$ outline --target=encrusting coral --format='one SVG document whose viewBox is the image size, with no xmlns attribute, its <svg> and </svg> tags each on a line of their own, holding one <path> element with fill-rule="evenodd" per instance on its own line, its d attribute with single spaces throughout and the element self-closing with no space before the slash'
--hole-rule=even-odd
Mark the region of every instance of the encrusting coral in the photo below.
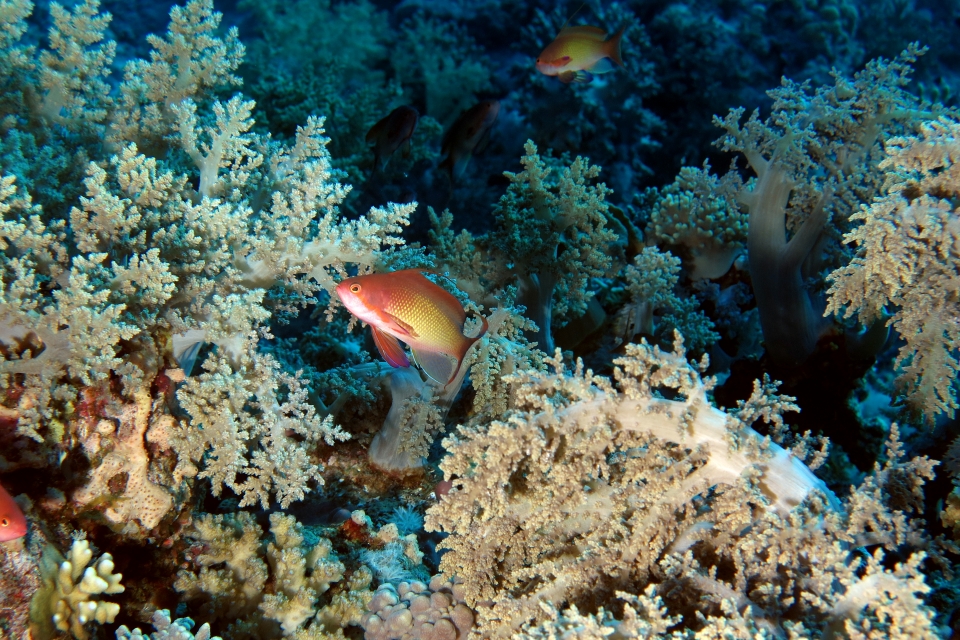
<svg viewBox="0 0 960 640">
<path fill-rule="evenodd" d="M 463 604 L 462 587 L 448 578 L 439 575 L 432 577 L 428 585 L 421 582 L 402 582 L 396 586 L 389 583 L 379 586 L 368 606 L 369 613 L 364 614 L 361 624 L 365 630 L 365 640 L 456 640 L 467 637 L 473 626 L 474 618 L 472 611 Z"/>
<path fill-rule="evenodd" d="M 169 610 L 158 610 L 153 613 L 152 623 L 156 632 L 146 635 L 138 628 L 131 632 L 126 626 L 122 625 L 117 629 L 116 636 L 117 640 L 141 640 L 145 639 L 152 640 L 221 640 L 220 636 L 211 636 L 210 624 L 206 623 L 200 626 L 195 635 L 191 632 L 195 623 L 189 618 L 171 620 Z"/>
</svg>

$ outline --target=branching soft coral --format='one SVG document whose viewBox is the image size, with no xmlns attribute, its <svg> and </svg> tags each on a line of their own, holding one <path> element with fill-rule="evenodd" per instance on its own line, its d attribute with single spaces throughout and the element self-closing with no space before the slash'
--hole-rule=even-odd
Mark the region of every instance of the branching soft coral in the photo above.
<svg viewBox="0 0 960 640">
<path fill-rule="evenodd" d="M 330 445 L 349 436 L 333 424 L 331 416 L 321 418 L 307 401 L 307 393 L 298 377 L 282 373 L 273 357 L 255 354 L 236 367 L 224 356 L 210 358 L 204 364 L 205 373 L 188 380 L 177 396 L 192 421 L 175 437 L 174 444 L 182 460 L 206 461 L 200 476 L 210 478 L 214 495 L 219 496 L 225 485 L 241 497 L 240 507 L 260 502 L 264 507 L 269 506 L 271 493 L 275 493 L 282 508 L 303 498 L 311 481 L 322 482 L 321 468 L 310 457 L 308 448 L 322 441 Z M 280 387 L 285 388 L 286 398 L 281 401 Z M 288 432 L 296 433 L 297 439 L 291 438 Z"/>
<path fill-rule="evenodd" d="M 733 109 L 726 118 L 714 121 L 727 132 L 718 142 L 724 150 L 742 152 L 758 177 L 744 186 L 738 197 L 749 213 L 747 247 L 752 285 L 757 302 L 766 350 L 775 363 L 785 366 L 798 366 L 811 354 L 827 326 L 822 316 L 822 304 L 805 280 L 821 271 L 821 239 L 830 233 L 829 220 L 836 230 L 844 230 L 861 202 L 868 202 L 881 191 L 882 171 L 879 167 L 883 137 L 900 133 L 916 119 L 920 108 L 919 101 L 905 90 L 914 61 L 923 51 L 914 44 L 895 59 L 873 61 L 851 81 L 835 72 L 835 85 L 812 89 L 785 79 L 781 88 L 768 92 L 774 100 L 771 116 L 763 123 L 755 111 L 745 123 L 739 123 L 744 109 Z"/>
<path fill-rule="evenodd" d="M 646 586 L 666 548 L 708 526 L 720 526 L 727 532 L 737 532 L 750 522 L 750 508 L 786 514 L 813 492 L 827 490 L 804 465 L 785 450 L 761 438 L 746 422 L 762 415 L 765 409 L 742 413 L 742 421 L 712 407 L 706 397 L 712 381 L 701 379 L 697 368 L 687 363 L 680 343 L 672 355 L 646 345 L 628 345 L 625 357 L 615 360 L 615 382 L 582 369 L 566 372 L 558 356 L 549 361 L 556 373 L 522 371 L 506 378 L 515 385 L 511 407 L 501 419 L 480 419 L 462 426 L 443 442 L 450 455 L 440 464 L 453 489 L 427 512 L 426 529 L 451 533 L 442 545 L 450 550 L 441 559 L 441 570 L 463 578 L 466 602 L 477 609 L 480 633 L 486 637 L 510 637 L 524 623 L 546 617 L 538 602 L 597 603 L 618 589 Z M 743 511 L 736 522 L 723 523 L 709 506 L 731 491 Z M 663 399 L 660 389 L 675 399 Z"/>
<path fill-rule="evenodd" d="M 956 203 L 960 193 L 960 164 L 955 160 L 960 154 L 960 122 L 943 118 L 922 124 L 919 136 L 893 138 L 886 143 L 887 158 L 879 164 L 886 173 L 885 194 L 851 218 L 863 223 L 845 236 L 844 241 L 855 246 L 858 252 L 849 265 L 832 272 L 827 312 L 849 317 L 856 313 L 864 325 L 886 319 L 905 341 L 896 360 L 901 372 L 897 381 L 906 400 L 930 419 L 942 412 L 952 417 L 957 409 L 957 378 L 960 367 L 957 350 L 960 345 L 960 225 Z"/>
<path fill-rule="evenodd" d="M 233 73 L 241 64 L 245 49 L 238 39 L 238 30 L 232 27 L 222 39 L 216 35 L 223 14 L 213 11 L 213 0 L 190 0 L 185 7 L 174 6 L 171 11 L 171 21 L 166 37 L 150 35 L 148 41 L 152 48 L 149 60 L 133 59 L 124 67 L 124 78 L 120 85 L 120 95 L 108 140 L 118 145 L 136 140 L 143 149 L 155 153 L 166 149 L 163 139 L 169 133 L 173 117 L 170 108 L 188 99 L 196 101 L 214 89 L 239 85 L 241 80 Z"/>
<path fill-rule="evenodd" d="M 710 173 L 710 168 L 707 164 L 703 169 L 684 166 L 673 183 L 654 193 L 656 200 L 650 214 L 650 222 L 646 231 L 648 240 L 681 248 L 680 256 L 685 260 L 690 279 L 719 278 L 726 273 L 743 247 L 747 233 L 747 219 L 735 203 L 735 193 L 740 181 L 730 174 L 720 179 Z"/>
<path fill-rule="evenodd" d="M 691 350 L 703 352 L 719 339 L 719 335 L 713 331 L 713 324 L 702 311 L 698 310 L 696 298 L 679 296 L 675 291 L 679 278 L 680 259 L 655 247 L 647 247 L 622 271 L 626 284 L 625 289 L 630 298 L 626 305 L 619 310 L 613 321 L 613 332 L 618 345 L 631 340 L 639 333 L 650 335 L 678 330 L 682 335 L 687 336 Z M 655 326 L 654 313 L 659 314 L 662 326 Z"/>
<path fill-rule="evenodd" d="M 0 242 L 5 259 L 0 314 L 6 348 L 0 372 L 26 387 L 31 406 L 20 412 L 19 432 L 39 440 L 54 435 L 39 426 L 60 424 L 79 387 L 105 385 L 119 378 L 128 397 L 147 387 L 174 357 L 189 375 L 202 342 L 217 345 L 207 374 L 184 389 L 183 402 L 196 410 L 193 417 L 203 424 L 202 435 L 178 439 L 182 465 L 210 460 L 209 474 L 218 492 L 225 484 L 241 493 L 245 504 L 268 501 L 274 491 L 283 505 L 302 496 L 318 472 L 305 449 L 318 440 L 343 436 L 313 412 L 299 378 L 282 374 L 274 361 L 257 353 L 257 342 L 273 312 L 295 312 L 329 294 L 349 266 L 364 271 L 384 266 L 416 204 L 386 206 L 350 220 L 342 219 L 339 207 L 349 190 L 335 179 L 321 117 L 310 117 L 286 146 L 252 132 L 254 103 L 237 96 L 225 102 L 210 99 L 206 93 L 239 81 L 233 74 L 244 51 L 232 30 L 222 39 L 215 34 L 220 20 L 209 0 L 192 0 L 184 7 L 174 7 L 166 37 L 151 37 L 151 59 L 130 61 L 116 98 L 103 91 L 97 99 L 112 101 L 109 140 L 116 153 L 83 163 L 82 195 L 68 209 L 39 207 L 5 170 L 0 176 Z M 56 68 L 57 74 L 34 78 L 26 71 L 18 77 L 28 90 L 63 104 L 54 110 L 62 121 L 42 133 L 82 127 L 77 121 L 101 122 L 100 104 L 82 92 L 98 86 L 113 44 L 100 44 L 110 15 L 96 13 L 96 2 L 90 0 L 68 13 L 57 9 L 50 51 L 42 52 L 32 67 Z M 22 33 L 22 11 L 0 14 L 9 24 L 4 33 L 13 45 Z M 205 402 L 214 407 L 228 397 L 231 410 L 220 415 L 199 410 Z M 104 152 L 101 140 L 82 149 L 91 154 Z M 29 60 L 36 52 L 21 46 L 20 57 Z M 287 434 L 288 429 L 305 437 L 301 443 Z M 47 443 L 61 446 L 62 432 Z"/>
<path fill-rule="evenodd" d="M 569 318 L 583 313 L 592 294 L 588 288 L 589 278 L 605 275 L 612 265 L 610 246 L 617 236 L 606 227 L 607 205 L 604 198 L 611 192 L 604 184 L 590 185 L 601 171 L 580 156 L 560 171 L 552 171 L 540 156 L 534 143 L 528 140 L 521 163 L 525 169 L 519 173 L 504 172 L 511 183 L 494 210 L 498 228 L 484 242 L 492 254 L 498 254 L 519 286 L 517 302 L 525 306 L 527 315 L 540 328 L 536 338 L 543 351 L 552 352 L 551 324 L 558 318 Z"/>
</svg>

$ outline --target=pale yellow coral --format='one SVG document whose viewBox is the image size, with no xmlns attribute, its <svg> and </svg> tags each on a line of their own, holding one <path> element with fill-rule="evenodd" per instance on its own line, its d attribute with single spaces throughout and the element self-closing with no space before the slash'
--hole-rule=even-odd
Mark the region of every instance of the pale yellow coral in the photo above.
<svg viewBox="0 0 960 640">
<path fill-rule="evenodd" d="M 649 239 L 683 247 L 687 253 L 680 255 L 686 259 L 690 279 L 718 278 L 728 271 L 736 257 L 744 248 L 747 232 L 747 216 L 739 210 L 735 198 L 739 182 L 734 174 L 728 174 L 721 179 L 710 173 L 710 168 L 708 164 L 702 169 L 687 167 L 682 168 L 675 181 L 659 192 L 657 201 L 651 211 L 648 230 Z"/>
<path fill-rule="evenodd" d="M 85 0 L 70 10 L 56 3 L 51 3 L 50 8 L 53 26 L 50 30 L 50 48 L 40 54 L 40 82 L 42 97 L 39 109 L 43 116 L 54 122 L 61 123 L 72 121 L 91 124 L 104 122 L 108 118 L 110 86 L 105 80 L 116 51 L 116 43 L 111 40 L 94 49 L 103 39 L 111 18 L 110 13 L 98 14 L 100 0 Z"/>
<path fill-rule="evenodd" d="M 198 99 L 205 92 L 218 87 L 239 85 L 241 81 L 233 72 L 240 66 L 245 47 L 239 42 L 237 28 L 231 28 L 223 39 L 215 35 L 223 14 L 213 11 L 213 0 L 190 0 L 185 7 L 174 6 L 170 13 L 171 21 L 165 38 L 153 35 L 147 37 L 152 49 L 149 61 L 135 59 L 126 65 L 120 89 L 120 104 L 111 127 L 109 140 L 117 145 L 136 140 L 145 148 L 161 144 L 164 136 L 170 133 L 173 117 L 170 108 L 188 99 Z"/>
<path fill-rule="evenodd" d="M 730 517 L 733 531 L 749 523 L 749 503 L 784 515 L 816 491 L 827 491 L 822 482 L 788 452 L 762 438 L 746 424 L 711 406 L 706 395 L 713 382 L 701 379 L 698 370 L 687 363 L 681 345 L 672 355 L 644 344 L 627 346 L 626 356 L 615 360 L 615 383 L 581 368 L 568 374 L 558 356 L 549 361 L 557 373 L 521 372 L 511 377 L 516 385 L 514 407 L 500 420 L 482 420 L 462 426 L 443 442 L 450 454 L 440 465 L 455 487 L 427 512 L 426 529 L 452 533 L 442 544 L 450 550 L 441 558 L 441 570 L 463 578 L 466 602 L 477 609 L 482 635 L 507 637 L 527 621 L 544 619 L 537 601 L 594 601 L 624 580 L 645 582 L 660 555 L 698 521 L 720 516 L 692 511 L 693 498 L 712 486 L 719 497 L 728 491 L 735 496 Z M 669 401 L 657 389 L 671 389 Z"/>
<path fill-rule="evenodd" d="M 960 192 L 960 163 L 956 163 L 960 123 L 945 118 L 923 124 L 920 136 L 892 138 L 886 146 L 888 156 L 880 165 L 886 172 L 885 195 L 851 217 L 863 223 L 844 237 L 846 242 L 857 246 L 857 253 L 850 264 L 831 273 L 827 312 L 849 317 L 856 313 L 863 324 L 881 321 L 889 314 L 888 322 L 905 341 L 896 359 L 901 371 L 897 382 L 909 403 L 932 419 L 938 412 L 953 416 L 958 406 L 956 381 L 960 366 L 955 350 L 960 343 L 960 304 L 958 298 L 960 275 L 960 228 L 955 198 Z"/>
<path fill-rule="evenodd" d="M 113 572 L 114 564 L 110 554 L 105 553 L 92 563 L 93 553 L 87 540 L 79 539 L 74 541 L 65 560 L 54 547 L 48 547 L 41 562 L 46 586 L 36 593 L 31 604 L 32 616 L 36 624 L 34 631 L 37 638 L 47 640 L 54 637 L 54 631 L 68 632 L 77 640 L 86 640 L 91 637 L 89 626 L 95 622 L 101 624 L 112 623 L 120 611 L 120 605 L 101 599 L 103 596 L 124 593 L 124 587 L 120 583 L 122 575 Z"/>
</svg>

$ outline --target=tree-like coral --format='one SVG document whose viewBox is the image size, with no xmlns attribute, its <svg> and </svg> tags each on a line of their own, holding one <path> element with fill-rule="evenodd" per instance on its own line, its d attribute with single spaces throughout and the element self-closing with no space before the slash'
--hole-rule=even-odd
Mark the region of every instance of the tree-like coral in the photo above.
<svg viewBox="0 0 960 640">
<path fill-rule="evenodd" d="M 729 270 L 734 260 L 743 248 L 747 233 L 747 220 L 736 204 L 735 193 L 741 182 L 730 173 L 721 180 L 711 174 L 708 165 L 701 169 L 685 166 L 672 184 L 650 194 L 656 198 L 650 213 L 650 220 L 646 231 L 648 241 L 679 248 L 692 280 L 721 277 Z"/>
<path fill-rule="evenodd" d="M 613 319 L 613 333 L 619 344 L 630 341 L 638 334 L 672 333 L 677 330 L 688 339 L 691 350 L 703 352 L 720 337 L 713 330 L 713 324 L 702 311 L 698 310 L 696 298 L 682 297 L 675 292 L 679 277 L 680 259 L 655 247 L 646 247 L 623 271 L 626 292 L 630 298 Z M 659 314 L 661 321 L 655 328 L 654 313 Z"/>
<path fill-rule="evenodd" d="M 919 570 L 925 552 L 934 549 L 909 515 L 918 511 L 921 484 L 932 477 L 933 462 L 923 457 L 904 463 L 895 426 L 891 435 L 887 461 L 842 505 L 797 457 L 758 435 L 749 425 L 760 418 L 777 426 L 783 411 L 797 410 L 790 400 L 763 384 L 736 410 L 725 414 L 710 406 L 705 395 L 710 386 L 684 358 L 682 347 L 670 355 L 644 344 L 630 346 L 613 373 L 618 385 L 584 371 L 565 372 L 557 358 L 551 361 L 556 374 L 522 374 L 515 404 L 502 420 L 464 425 L 444 442 L 451 455 L 440 464 L 454 488 L 427 512 L 426 529 L 449 532 L 440 569 L 463 579 L 464 599 L 477 610 L 479 633 L 485 637 L 515 637 L 522 628 L 540 638 L 577 625 L 623 628 L 623 637 L 650 637 L 651 629 L 680 626 L 670 637 L 777 637 L 788 632 L 797 638 L 836 637 L 880 627 L 896 638 L 933 638 L 932 613 L 917 597 L 929 590 Z M 628 600 L 622 623 L 596 607 L 615 597 Z M 883 552 L 915 552 L 893 568 L 882 565 Z M 544 602 L 573 604 L 562 619 Z M 855 551 L 863 545 L 883 547 L 864 557 Z"/>
<path fill-rule="evenodd" d="M 822 236 L 836 230 L 844 231 L 860 203 L 869 201 L 880 192 L 883 173 L 879 167 L 883 138 L 901 133 L 914 122 L 921 105 L 905 89 L 914 61 L 924 51 L 914 44 L 894 60 L 875 60 L 850 80 L 835 72 L 833 85 L 811 91 L 809 86 L 784 79 L 783 86 L 768 93 L 774 100 L 772 115 L 763 123 L 755 112 L 741 125 L 742 109 L 733 109 L 726 118 L 715 117 L 715 123 L 727 132 L 718 142 L 723 150 L 742 152 L 757 176 L 740 190 L 739 199 L 749 214 L 747 246 L 751 279 L 767 351 L 773 361 L 785 366 L 797 366 L 805 361 L 826 329 L 820 298 L 805 284 L 805 276 L 821 270 Z"/>
<path fill-rule="evenodd" d="M 905 341 L 897 357 L 900 391 L 910 404 L 931 419 L 940 412 L 952 417 L 957 407 L 957 380 L 960 364 L 956 351 L 960 343 L 960 229 L 956 199 L 960 194 L 960 164 L 955 160 L 960 152 L 960 122 L 945 117 L 922 124 L 919 136 L 895 137 L 886 143 L 887 158 L 879 164 L 886 171 L 885 194 L 851 217 L 863 223 L 845 236 L 844 241 L 858 250 L 850 264 L 832 272 L 827 312 L 849 317 L 855 313 L 864 325 L 886 320 Z"/>
<path fill-rule="evenodd" d="M 42 52 L 34 66 L 55 69 L 35 80 L 24 75 L 25 88 L 63 104 L 47 109 L 60 128 L 82 130 L 76 111 L 98 123 L 103 121 L 89 89 L 112 113 L 108 141 L 119 146 L 110 158 L 84 163 L 84 193 L 69 211 L 45 210 L 5 171 L 0 182 L 0 248 L 5 255 L 0 315 L 8 348 L 0 367 L 8 385 L 24 385 L 17 431 L 52 446 L 66 446 L 72 439 L 54 431 L 83 387 L 104 387 L 119 379 L 128 398 L 145 391 L 175 359 L 189 375 L 202 342 L 217 345 L 207 371 L 180 392 L 195 424 L 168 438 L 179 455 L 183 475 L 196 474 L 195 463 L 220 491 L 226 485 L 242 494 L 244 503 L 268 502 L 274 492 L 284 506 L 304 495 L 320 469 L 305 450 L 322 440 L 344 439 L 328 415 L 316 415 L 301 381 L 256 351 L 273 311 L 294 312 L 330 293 L 349 264 L 366 271 L 380 265 L 386 253 L 403 242 L 397 236 L 416 205 L 392 205 L 352 220 L 341 220 L 339 206 L 349 190 L 335 180 L 320 118 L 310 117 L 286 146 L 252 132 L 254 103 L 237 96 L 227 101 L 211 100 L 204 92 L 239 81 L 233 74 L 244 51 L 231 30 L 223 40 L 215 34 L 220 18 L 208 0 L 195 0 L 173 9 L 167 37 L 150 37 L 151 59 L 129 62 L 118 96 L 97 89 L 112 48 L 100 43 L 110 15 L 96 13 L 97 3 L 90 0 L 69 13 L 57 8 L 50 52 Z M 11 13 L 10 39 L 21 34 L 19 11 Z M 233 411 L 219 413 L 224 399 Z"/>
<path fill-rule="evenodd" d="M 628 586 L 648 584 L 662 554 L 707 527 L 722 526 L 726 532 L 748 525 L 750 507 L 784 514 L 824 486 L 796 457 L 757 434 L 747 423 L 761 416 L 762 409 L 733 417 L 711 407 L 706 395 L 713 382 L 701 379 L 697 369 L 686 362 L 681 343 L 671 355 L 645 344 L 627 346 L 627 356 L 616 360 L 615 383 L 579 368 L 568 374 L 558 357 L 549 361 L 556 373 L 521 372 L 515 375 L 515 403 L 502 419 L 479 421 L 462 426 L 443 442 L 450 454 L 440 465 L 454 488 L 427 513 L 426 529 L 453 534 L 441 544 L 450 550 L 441 559 L 440 570 L 463 578 L 466 602 L 477 609 L 480 633 L 487 637 L 509 637 L 526 622 L 545 619 L 538 602 L 597 602 Z M 720 522 L 728 516 L 708 505 L 726 500 L 738 501 L 742 509 L 735 522 Z M 677 399 L 665 400 L 657 391 L 670 389 Z M 695 498 L 712 488 L 715 499 Z"/>
<path fill-rule="evenodd" d="M 515 279 L 518 286 L 517 302 L 525 306 L 527 315 L 538 327 L 537 342 L 543 350 L 549 352 L 553 349 L 551 326 L 559 317 L 568 319 L 583 313 L 592 294 L 587 285 L 590 278 L 604 275 L 613 263 L 608 249 L 617 236 L 606 227 L 606 196 L 611 192 L 604 183 L 590 184 L 599 175 L 600 169 L 579 156 L 568 166 L 555 172 L 541 157 L 534 142 L 527 141 L 521 163 L 525 169 L 519 173 L 504 172 L 511 183 L 494 210 L 498 228 L 483 242 L 507 269 L 505 281 Z"/>
</svg>

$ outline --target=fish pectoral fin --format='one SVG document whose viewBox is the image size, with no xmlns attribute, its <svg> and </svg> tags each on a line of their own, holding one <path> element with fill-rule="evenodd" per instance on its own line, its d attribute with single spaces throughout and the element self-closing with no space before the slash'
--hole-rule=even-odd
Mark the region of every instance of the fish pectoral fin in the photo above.
<svg viewBox="0 0 960 640">
<path fill-rule="evenodd" d="M 552 66 L 562 66 L 568 64 L 572 60 L 571 56 L 564 56 L 551 61 L 548 64 Z"/>
<path fill-rule="evenodd" d="M 481 153 L 485 150 L 489 143 L 491 136 L 491 128 L 487 128 L 480 137 L 474 149 L 474 153 L 477 154 Z"/>
<path fill-rule="evenodd" d="M 381 356 L 394 368 L 409 367 L 410 363 L 399 341 L 394 337 L 380 330 L 375 327 L 371 326 L 372 333 L 375 344 Z"/>
<path fill-rule="evenodd" d="M 383 132 L 386 122 L 386 118 L 379 121 L 369 129 L 365 137 L 366 142 L 370 144 L 376 142 Z"/>
<path fill-rule="evenodd" d="M 383 311 L 382 316 L 393 324 L 393 328 L 411 338 L 418 338 L 419 336 L 418 332 L 409 324 L 395 316 Z"/>
<path fill-rule="evenodd" d="M 458 370 L 460 362 L 457 358 L 450 354 L 442 352 L 413 349 L 413 354 L 417 363 L 429 377 L 440 384 L 445 385 L 449 383 L 453 378 Z"/>
</svg>

